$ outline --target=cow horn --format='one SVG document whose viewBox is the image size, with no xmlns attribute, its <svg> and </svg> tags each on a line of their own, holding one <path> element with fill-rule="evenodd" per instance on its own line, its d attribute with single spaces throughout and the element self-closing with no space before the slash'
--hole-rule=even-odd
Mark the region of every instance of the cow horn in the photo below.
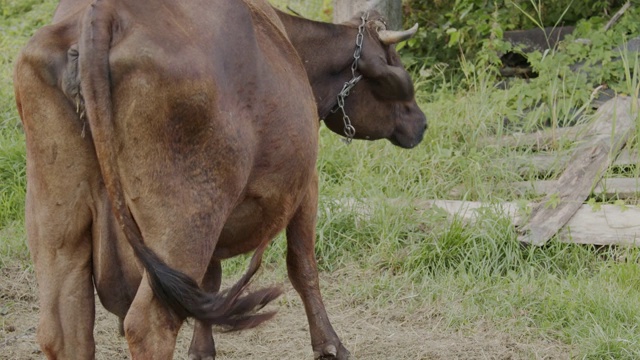
<svg viewBox="0 0 640 360">
<path fill-rule="evenodd" d="M 401 31 L 382 30 L 378 32 L 379 39 L 382 43 L 386 45 L 390 45 L 398 43 L 402 41 L 407 40 L 413 36 L 417 32 L 418 28 L 417 22 L 413 27 L 407 30 Z"/>
</svg>

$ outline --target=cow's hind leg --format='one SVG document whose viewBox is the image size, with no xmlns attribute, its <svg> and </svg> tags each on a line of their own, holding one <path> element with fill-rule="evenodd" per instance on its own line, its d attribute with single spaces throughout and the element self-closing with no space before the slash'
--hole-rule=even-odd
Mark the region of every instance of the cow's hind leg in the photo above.
<svg viewBox="0 0 640 360">
<path fill-rule="evenodd" d="M 151 288 L 147 272 L 145 272 L 133 302 L 125 318 L 124 326 L 126 339 L 133 359 L 172 359 L 177 335 L 184 319 L 178 316 L 159 301 Z M 257 271 L 261 263 L 263 253 L 269 243 L 265 240 L 255 251 L 246 273 L 230 288 L 219 294 L 212 294 L 209 303 L 203 304 L 204 315 L 200 320 L 232 330 L 239 330 L 254 327 L 275 315 L 269 312 L 258 314 L 254 313 L 281 294 L 280 288 L 265 288 L 243 295 L 252 277 Z M 204 278 L 212 254 L 198 249 L 204 243 L 201 241 L 183 242 L 181 247 L 173 247 L 174 254 L 165 253 L 163 259 L 171 267 L 199 282 Z M 168 238 L 190 239 L 202 239 L 207 237 L 197 234 L 184 232 L 185 235 L 172 234 Z M 195 221 L 181 221 L 180 223 L 189 224 L 190 228 L 209 229 L 203 226 L 194 226 Z M 216 238 L 218 233 L 213 231 L 211 238 Z M 212 223 L 214 220 L 208 220 L 203 223 Z M 199 264 L 206 264 L 202 269 Z M 213 246 L 206 246 L 212 250 Z"/>
<path fill-rule="evenodd" d="M 145 272 L 140 285 L 130 309 L 125 318 L 124 323 L 125 334 L 129 347 L 132 359 L 159 359 L 172 359 L 177 335 L 183 320 L 179 318 L 168 310 L 155 298 L 152 290 L 149 284 L 148 274 Z"/>
<path fill-rule="evenodd" d="M 27 241 L 34 264 L 39 290 L 40 316 L 37 334 L 38 341 L 45 355 L 50 359 L 94 359 L 93 327 L 94 323 L 94 296 L 92 278 L 92 258 L 91 227 L 92 219 L 90 182 L 98 170 L 95 166 L 95 158 L 92 154 L 90 139 L 81 137 L 82 123 L 78 119 L 74 108 L 59 90 L 41 79 L 42 67 L 29 61 L 38 57 L 25 55 L 18 60 L 16 68 L 16 98 L 26 137 L 27 157 L 27 182 L 26 219 Z"/>
<path fill-rule="evenodd" d="M 316 260 L 314 251 L 315 239 L 315 228 L 317 205 L 317 181 L 311 187 L 302 204 L 287 227 L 287 265 L 289 278 L 302 299 L 308 319 L 310 329 L 311 339 L 315 359 L 332 359 L 345 360 L 350 358 L 349 352 L 342 344 L 329 321 L 320 293 Z"/>
<path fill-rule="evenodd" d="M 40 318 L 37 334 L 37 338 L 43 351 L 49 359 L 94 359 L 94 337 L 93 336 L 94 316 L 94 296 L 92 278 L 91 251 L 91 240 L 86 213 L 72 211 L 49 201 L 37 200 L 30 196 L 27 207 L 27 222 L 28 242 L 34 263 L 39 288 Z"/>
<path fill-rule="evenodd" d="M 141 199 L 131 208 L 138 213 L 138 223 L 145 234 L 145 242 L 154 245 L 154 250 L 167 266 L 184 274 L 199 283 L 204 277 L 212 254 L 211 248 L 219 233 L 214 229 L 209 233 L 207 224 L 214 224 L 209 214 L 190 216 L 173 215 L 177 218 L 173 224 L 167 213 L 150 210 L 150 206 Z M 133 359 L 172 359 L 178 332 L 184 320 L 183 316 L 171 310 L 154 292 L 149 272 L 145 271 L 132 303 L 125 317 L 124 324 L 125 336 Z M 162 227 L 156 224 L 172 224 L 173 226 Z M 179 246 L 175 245 L 175 239 L 182 240 Z M 172 276 L 163 271 L 161 276 Z M 146 211 L 139 211 L 139 207 Z"/>
<path fill-rule="evenodd" d="M 193 336 L 188 353 L 189 353 L 189 360 L 214 360 L 216 355 L 215 345 L 212 333 L 212 325 L 200 321 L 195 321 Z M 208 292 L 216 292 L 220 291 L 222 270 L 220 260 L 213 260 L 210 264 L 202 284 L 204 290 Z"/>
</svg>

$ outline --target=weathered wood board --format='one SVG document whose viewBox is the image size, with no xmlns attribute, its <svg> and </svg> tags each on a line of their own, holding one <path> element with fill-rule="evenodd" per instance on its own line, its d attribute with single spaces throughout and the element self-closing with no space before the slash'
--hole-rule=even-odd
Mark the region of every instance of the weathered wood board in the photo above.
<svg viewBox="0 0 640 360">
<path fill-rule="evenodd" d="M 533 154 L 529 154 L 513 159 L 508 159 L 504 160 L 505 166 L 516 167 L 520 175 L 540 174 L 547 174 L 565 167 L 571 157 L 571 153 L 567 151 L 560 152 L 556 151 L 554 152 L 548 152 Z M 611 166 L 616 166 L 621 167 L 638 165 L 640 162 L 640 157 L 637 152 L 630 152 L 626 147 L 618 156 Z"/>
<path fill-rule="evenodd" d="M 478 146 L 497 146 L 515 148 L 525 148 L 534 151 L 543 151 L 554 147 L 554 145 L 561 141 L 575 141 L 587 132 L 588 128 L 583 125 L 577 125 L 575 126 L 542 130 L 531 133 L 518 133 L 507 135 L 497 138 L 486 138 L 478 142 Z"/>
<path fill-rule="evenodd" d="M 636 178 L 603 178 L 593 190 L 592 195 L 606 200 L 617 199 L 627 199 L 638 198 L 640 195 L 640 179 Z M 538 181 L 524 181 L 510 184 L 516 189 L 518 193 L 523 194 L 527 193 L 531 194 L 544 195 L 554 192 L 558 187 L 557 180 L 542 180 Z"/>
<path fill-rule="evenodd" d="M 600 245 L 640 246 L 640 206 L 601 205 L 597 206 L 582 204 L 571 219 L 556 234 L 559 241 L 570 243 Z M 476 220 L 488 211 L 510 218 L 515 227 L 519 224 L 534 204 L 518 204 L 514 202 L 488 203 L 454 200 L 416 200 L 410 201 L 398 199 L 388 199 L 387 202 L 399 207 L 411 206 L 418 211 L 436 208 L 440 209 L 452 216 L 471 222 Z M 349 199 L 337 201 L 321 209 L 327 212 L 343 211 L 356 213 L 363 217 L 364 221 L 373 215 L 372 201 Z"/>
<path fill-rule="evenodd" d="M 633 206 L 620 207 L 615 205 L 602 205 L 599 210 L 595 210 L 587 205 L 583 205 L 562 229 L 558 234 L 561 241 L 573 243 L 603 245 L 631 245 L 636 246 L 640 245 L 640 208 Z"/>
<path fill-rule="evenodd" d="M 583 143 L 575 151 L 570 159 L 567 167 L 556 183 L 558 187 L 534 207 L 526 224 L 519 229 L 519 240 L 536 245 L 543 245 L 561 229 L 571 218 L 589 195 L 625 144 L 630 134 L 630 130 L 634 127 L 637 114 L 637 100 L 624 97 L 618 97 L 609 101 L 600 108 L 595 116 L 596 120 L 588 131 Z"/>
<path fill-rule="evenodd" d="M 521 218 L 519 209 L 517 204 L 512 202 L 505 202 L 493 204 L 472 201 L 450 200 L 416 200 L 412 202 L 413 207 L 425 209 L 436 207 L 446 211 L 449 214 L 453 216 L 458 216 L 465 220 L 473 220 L 477 219 L 479 213 L 488 209 L 492 210 L 499 214 L 502 214 L 512 219 L 514 224 L 518 224 Z"/>
<path fill-rule="evenodd" d="M 561 241 L 569 243 L 604 245 L 640 246 L 640 207 L 632 206 L 602 205 L 596 208 L 589 205 L 582 204 L 575 214 L 557 233 L 557 238 Z M 415 206 L 422 208 L 438 207 L 453 216 L 458 216 L 467 221 L 475 221 L 481 212 L 489 209 L 508 217 L 516 224 L 521 221 L 520 207 L 515 203 L 510 202 L 493 204 L 474 202 L 447 200 L 435 200 L 431 201 L 420 201 L 414 202 Z"/>
</svg>

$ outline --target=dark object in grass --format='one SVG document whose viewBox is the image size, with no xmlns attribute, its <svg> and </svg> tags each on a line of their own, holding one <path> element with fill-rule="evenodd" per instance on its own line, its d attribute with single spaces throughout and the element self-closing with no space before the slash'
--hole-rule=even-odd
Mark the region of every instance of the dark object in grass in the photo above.
<svg viewBox="0 0 640 360">
<path fill-rule="evenodd" d="M 562 27 L 548 27 L 543 29 L 538 28 L 527 30 L 522 30 L 508 31 L 504 32 L 504 40 L 510 43 L 516 50 L 507 52 L 501 56 L 503 67 L 500 71 L 501 75 L 505 77 L 535 78 L 539 75 L 533 71 L 527 59 L 526 54 L 536 51 L 542 51 L 555 48 L 559 42 L 574 31 L 574 26 L 564 26 Z"/>
</svg>

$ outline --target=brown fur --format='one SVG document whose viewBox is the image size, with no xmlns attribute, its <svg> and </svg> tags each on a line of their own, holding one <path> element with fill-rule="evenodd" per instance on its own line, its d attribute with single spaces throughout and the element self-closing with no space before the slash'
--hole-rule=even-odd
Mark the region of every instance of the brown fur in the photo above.
<svg viewBox="0 0 640 360">
<path fill-rule="evenodd" d="M 199 320 L 190 352 L 193 359 L 215 356 L 210 324 L 235 329 L 253 327 L 272 315 L 253 313 L 280 294 L 277 287 L 242 295 L 261 262 L 262 251 L 280 230 L 287 228 L 289 277 L 305 303 L 315 357 L 347 359 L 348 353 L 331 327 L 320 296 L 314 253 L 317 182 L 316 168 L 318 113 L 327 100 L 312 101 L 325 91 L 312 80 L 318 75 L 304 68 L 295 50 L 305 59 L 297 39 L 287 39 L 288 20 L 261 1 L 203 1 L 199 4 L 157 0 L 144 2 L 129 0 L 69 0 L 60 2 L 52 24 L 38 31 L 25 47 L 17 61 L 14 79 L 17 105 L 26 132 L 28 182 L 26 212 L 28 240 L 38 279 L 41 308 L 38 341 L 49 359 L 93 359 L 94 285 L 105 308 L 124 319 L 124 328 L 133 359 L 170 358 L 182 319 L 191 316 Z M 407 88 L 398 69 L 376 68 L 373 54 L 362 64 L 363 75 L 369 68 L 371 84 L 361 83 L 347 103 L 360 138 L 385 138 L 409 148 L 421 140 L 425 115 L 402 118 L 394 93 Z M 255 250 L 247 273 L 230 289 L 220 293 L 220 260 Z M 394 65 L 393 52 L 368 37 L 364 48 L 380 49 L 385 64 Z M 352 48 L 336 66 L 340 75 L 330 84 L 341 86 Z M 354 43 L 353 27 L 344 25 L 345 43 Z M 374 109 L 389 117 L 372 116 L 366 109 Z M 414 104 L 412 91 L 401 104 Z M 389 88 L 400 87 L 388 93 L 373 83 Z"/>
</svg>

